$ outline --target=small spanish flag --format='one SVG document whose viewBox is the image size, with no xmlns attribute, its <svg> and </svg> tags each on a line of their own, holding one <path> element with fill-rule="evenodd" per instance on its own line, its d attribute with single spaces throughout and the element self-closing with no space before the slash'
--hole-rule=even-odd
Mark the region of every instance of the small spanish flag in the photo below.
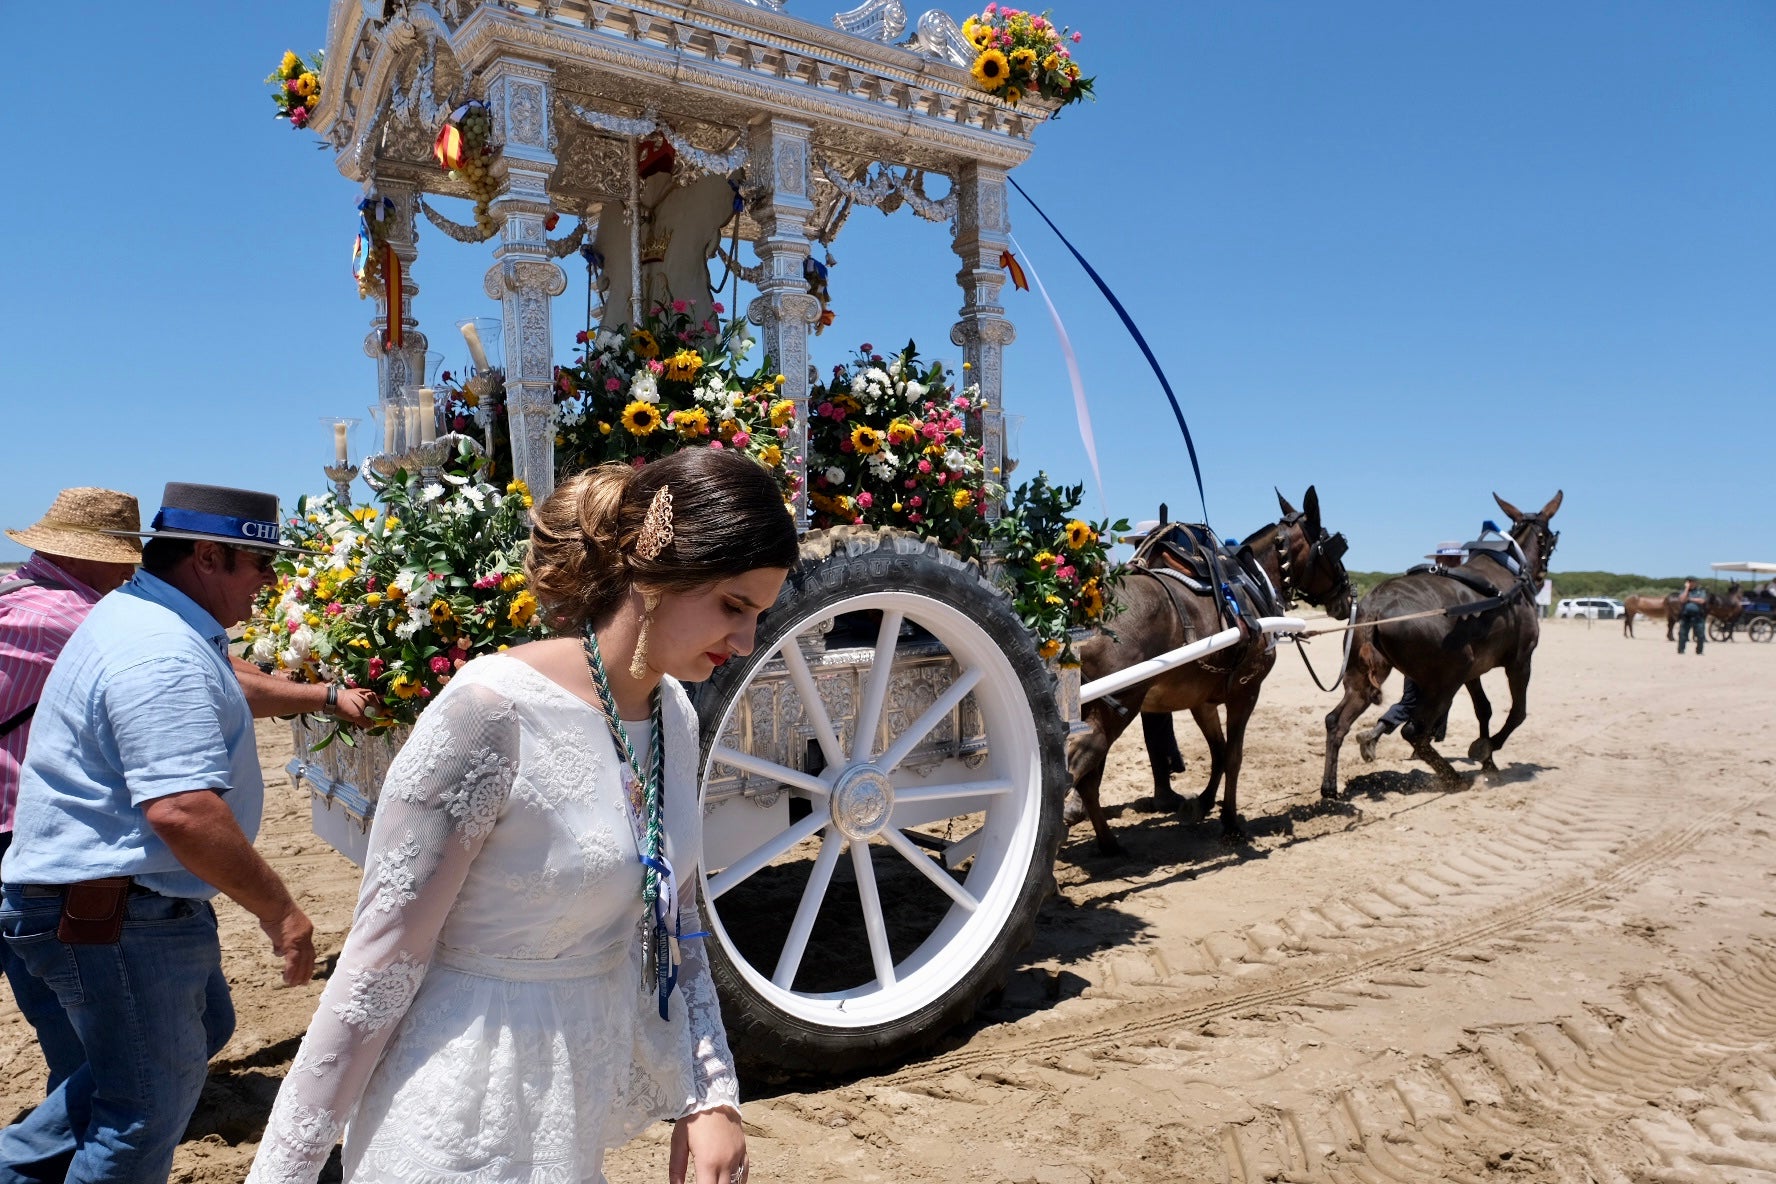
<svg viewBox="0 0 1776 1184">
<path fill-rule="evenodd" d="M 1029 290 L 1027 279 L 1024 271 L 1011 250 L 1002 250 L 999 260 L 999 265 L 1006 270 L 1012 283 L 1017 290 L 1025 291 Z"/>
<path fill-rule="evenodd" d="M 454 120 L 447 120 L 440 130 L 435 140 L 432 155 L 445 170 L 455 170 L 461 167 L 463 160 L 463 137 L 460 129 Z"/>
</svg>

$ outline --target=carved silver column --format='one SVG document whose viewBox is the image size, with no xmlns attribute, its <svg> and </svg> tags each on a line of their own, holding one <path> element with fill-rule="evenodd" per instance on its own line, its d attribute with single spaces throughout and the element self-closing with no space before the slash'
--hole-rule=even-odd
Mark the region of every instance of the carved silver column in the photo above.
<svg viewBox="0 0 1776 1184">
<path fill-rule="evenodd" d="M 786 381 L 780 396 L 794 401 L 796 408 L 794 427 L 784 446 L 803 482 L 795 507 L 799 530 L 808 525 L 807 438 L 809 381 L 808 368 L 808 329 L 819 320 L 820 304 L 810 292 L 802 270 L 810 252 L 808 224 L 814 213 L 810 175 L 810 126 L 766 115 L 752 124 L 750 151 L 752 180 L 764 189 L 753 198 L 751 213 L 761 230 L 754 247 L 760 261 L 759 296 L 749 305 L 747 319 L 760 327 L 764 348 Z"/>
<path fill-rule="evenodd" d="M 503 304 L 506 402 L 515 469 L 540 501 L 553 489 L 554 390 L 551 300 L 566 290 L 566 275 L 551 257 L 544 224 L 551 205 L 545 186 L 557 163 L 550 147 L 550 87 L 553 71 L 531 62 L 500 57 L 487 65 L 484 76 L 494 119 L 495 138 L 504 148 L 495 168 L 502 188 L 491 209 L 502 227 L 493 265 L 485 275 L 484 292 Z"/>
<path fill-rule="evenodd" d="M 1009 222 L 1005 171 L 977 163 L 965 164 L 955 182 L 958 200 L 954 249 L 964 263 L 957 277 L 965 295 L 959 321 L 951 330 L 951 341 L 961 348 L 969 368 L 962 385 L 976 384 L 987 411 L 970 410 L 968 427 L 982 439 L 988 480 L 1004 483 L 1003 374 L 1002 349 L 1014 341 L 1017 333 L 998 302 L 1006 276 L 998 260 L 1009 247 Z M 987 506 L 988 519 L 998 518 L 1001 504 L 996 499 Z"/>
<path fill-rule="evenodd" d="M 420 385 L 424 380 L 424 355 L 429 345 L 426 336 L 418 330 L 412 304 L 419 290 L 413 276 L 417 253 L 418 189 L 408 181 L 372 177 L 370 195 L 391 200 L 394 206 L 383 221 L 387 240 L 401 264 L 402 317 L 401 322 L 403 342 L 399 351 L 384 350 L 382 342 L 388 323 L 388 303 L 380 285 L 375 295 L 376 311 L 364 347 L 366 355 L 376 360 L 378 368 L 378 396 L 384 415 L 395 414 L 403 402 L 403 388 Z M 383 441 L 377 440 L 370 451 L 379 451 Z M 398 441 L 405 428 L 397 427 Z"/>
</svg>

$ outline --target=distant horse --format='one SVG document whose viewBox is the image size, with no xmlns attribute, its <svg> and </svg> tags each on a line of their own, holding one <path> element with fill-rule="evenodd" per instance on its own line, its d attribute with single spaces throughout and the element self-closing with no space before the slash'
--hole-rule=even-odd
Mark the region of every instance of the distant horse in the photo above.
<svg viewBox="0 0 1776 1184">
<path fill-rule="evenodd" d="M 1254 634 L 1229 648 L 1085 705 L 1082 714 L 1089 729 L 1068 742 L 1068 768 L 1102 853 L 1119 851 L 1100 804 L 1099 792 L 1107 751 L 1137 714 L 1191 711 L 1209 744 L 1212 763 L 1208 785 L 1201 795 L 1189 800 L 1174 793 L 1161 766 L 1155 765 L 1155 799 L 1160 808 L 1182 808 L 1191 821 L 1201 821 L 1213 807 L 1222 776 L 1227 780 L 1221 815 L 1224 836 L 1236 842 L 1244 837 L 1237 810 L 1237 786 L 1246 727 L 1256 704 L 1262 680 L 1274 664 L 1274 649 L 1267 639 Z M 1113 599 L 1123 607 L 1110 632 L 1103 629 L 1081 646 L 1082 678 L 1090 682 L 1223 630 L 1217 596 L 1194 594 L 1175 579 L 1156 573 L 1156 550 L 1178 526 L 1151 534 L 1127 568 Z M 1321 524 L 1317 493 L 1310 487 L 1299 512 L 1278 494 L 1284 518 L 1252 534 L 1242 543 L 1285 605 L 1297 597 L 1325 607 L 1335 617 L 1349 613 L 1353 591 L 1342 561 L 1344 537 L 1328 534 Z M 1227 706 L 1225 733 L 1216 706 Z"/>
<path fill-rule="evenodd" d="M 1634 637 L 1633 623 L 1636 616 L 1641 615 L 1653 619 L 1665 619 L 1667 623 L 1667 641 L 1675 640 L 1673 632 L 1677 618 L 1676 602 L 1678 596 L 1674 593 L 1663 597 L 1648 595 L 1630 595 L 1624 599 L 1623 632 L 1626 637 Z"/>
<path fill-rule="evenodd" d="M 1650 596 L 1630 596 L 1624 600 L 1624 636 L 1634 637 L 1632 623 L 1636 614 L 1654 617 L 1663 614 L 1667 627 L 1667 641 L 1675 641 L 1674 631 L 1680 612 L 1679 594 L 1674 593 L 1662 598 Z M 1736 581 L 1730 583 L 1725 595 L 1709 592 L 1706 610 L 1707 616 L 1729 625 L 1737 620 L 1743 608 L 1744 599 L 1740 583 Z"/>
<path fill-rule="evenodd" d="M 1419 689 L 1418 705 L 1401 733 L 1444 783 L 1458 783 L 1456 771 L 1431 745 L 1435 727 L 1444 718 L 1457 691 L 1465 687 L 1472 698 L 1481 733 L 1468 752 L 1486 771 L 1496 772 L 1493 756 L 1525 718 L 1531 659 L 1539 638 L 1539 611 L 1534 599 L 1558 536 L 1548 525 L 1564 498 L 1559 491 L 1541 511 L 1529 515 L 1493 495 L 1510 520 L 1514 554 L 1474 548 L 1458 568 L 1414 572 L 1384 580 L 1358 603 L 1356 623 L 1361 626 L 1345 676 L 1345 698 L 1328 714 L 1322 796 L 1338 798 L 1338 753 L 1352 725 L 1368 706 L 1381 703 L 1381 687 L 1391 669 L 1399 668 Z M 1479 682 L 1484 671 L 1504 667 L 1513 702 L 1504 725 L 1496 735 L 1489 735 L 1491 709 Z"/>
</svg>

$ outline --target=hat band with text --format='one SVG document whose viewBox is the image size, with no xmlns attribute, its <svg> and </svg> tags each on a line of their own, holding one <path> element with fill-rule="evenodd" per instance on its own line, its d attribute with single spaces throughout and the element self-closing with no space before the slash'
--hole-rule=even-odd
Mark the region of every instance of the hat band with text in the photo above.
<svg viewBox="0 0 1776 1184">
<path fill-rule="evenodd" d="M 220 538 L 239 539 L 245 542 L 277 545 L 281 543 L 280 528 L 277 522 L 233 517 L 173 507 L 164 507 L 158 511 L 152 523 L 153 531 L 172 530 L 213 535 Z"/>
</svg>

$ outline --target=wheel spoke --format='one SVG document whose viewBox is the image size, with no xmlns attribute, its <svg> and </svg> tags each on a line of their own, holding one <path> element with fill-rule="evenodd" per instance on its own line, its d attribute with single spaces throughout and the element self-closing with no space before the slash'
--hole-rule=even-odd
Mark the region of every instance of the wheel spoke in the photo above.
<svg viewBox="0 0 1776 1184">
<path fill-rule="evenodd" d="M 880 833 L 892 848 L 898 852 L 922 874 L 965 910 L 972 913 L 978 908 L 979 901 L 948 876 L 936 862 L 917 847 L 898 830 L 889 827 Z"/>
<path fill-rule="evenodd" d="M 813 813 L 744 857 L 735 861 L 720 873 L 709 877 L 707 881 L 707 896 L 712 902 L 817 832 L 832 820 L 825 810 L 816 809 Z"/>
<path fill-rule="evenodd" d="M 710 753 L 710 763 L 719 762 L 800 790 L 823 800 L 830 794 L 830 787 L 823 781 L 812 775 L 724 745 L 717 745 Z"/>
<path fill-rule="evenodd" d="M 952 711 L 983 677 L 984 671 L 980 667 L 960 672 L 949 688 L 912 724 L 904 730 L 874 763 L 885 772 L 893 769 Z"/>
<path fill-rule="evenodd" d="M 814 926 L 839 858 L 843 851 L 846 840 L 835 829 L 823 836 L 822 846 L 806 885 L 772 977 L 773 984 L 783 990 L 791 990 Z"/>
<path fill-rule="evenodd" d="M 896 787 L 894 794 L 896 805 L 968 799 L 1009 793 L 1013 787 L 1009 780 L 995 780 L 924 786 Z M 980 807 L 975 806 L 959 813 L 970 812 Z"/>
<path fill-rule="evenodd" d="M 881 990 L 891 988 L 896 984 L 895 972 L 870 854 L 870 844 L 866 842 L 851 842 L 850 848 L 860 901 L 878 986 Z"/>
<path fill-rule="evenodd" d="M 829 767 L 842 767 L 847 763 L 842 747 L 826 711 L 805 658 L 796 642 L 795 635 L 785 639 L 780 650 L 787 671 L 801 701 L 806 720 L 812 728 Z"/>
<path fill-rule="evenodd" d="M 871 754 L 897 649 L 898 635 L 905 615 L 895 610 L 885 610 L 882 616 L 877 642 L 863 700 L 856 718 L 851 760 L 855 763 L 867 760 Z"/>
<path fill-rule="evenodd" d="M 981 826 L 962 838 L 954 841 L 945 850 L 942 856 L 945 866 L 951 870 L 955 870 L 968 859 L 978 853 L 986 828 Z"/>
</svg>

